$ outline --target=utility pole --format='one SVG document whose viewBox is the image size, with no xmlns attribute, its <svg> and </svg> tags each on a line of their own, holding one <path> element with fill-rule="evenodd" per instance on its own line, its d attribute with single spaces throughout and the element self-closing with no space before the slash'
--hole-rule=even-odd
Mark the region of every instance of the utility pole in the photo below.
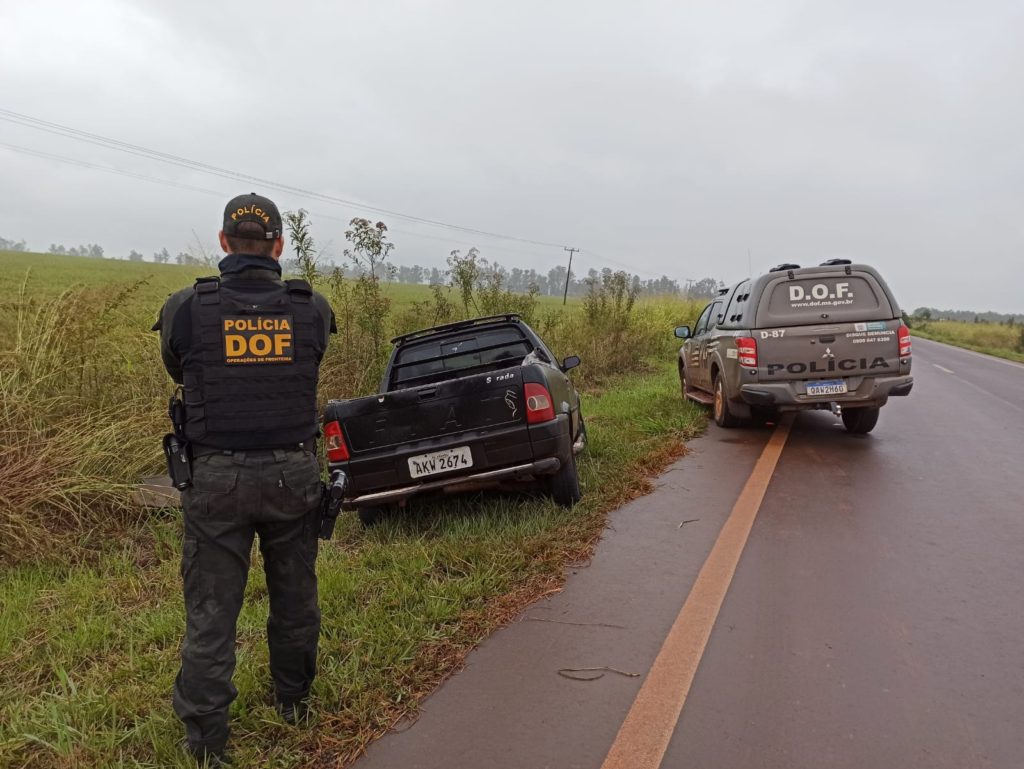
<svg viewBox="0 0 1024 769">
<path fill-rule="evenodd" d="M 580 249 L 572 247 L 564 247 L 564 250 L 569 252 L 569 261 L 563 297 L 563 306 L 566 304 L 568 287 L 571 274 L 572 259 L 575 252 L 579 252 Z"/>
</svg>

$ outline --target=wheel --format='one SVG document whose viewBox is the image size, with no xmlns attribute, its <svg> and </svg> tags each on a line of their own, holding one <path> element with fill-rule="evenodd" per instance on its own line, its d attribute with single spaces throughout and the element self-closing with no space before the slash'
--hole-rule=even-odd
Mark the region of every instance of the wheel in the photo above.
<svg viewBox="0 0 1024 769">
<path fill-rule="evenodd" d="M 558 505 L 568 508 L 573 507 L 581 498 L 577 468 L 575 457 L 570 450 L 568 461 L 562 465 L 556 473 L 549 478 L 548 483 L 549 494 Z"/>
<path fill-rule="evenodd" d="M 875 427 L 878 421 L 880 411 L 880 407 L 865 407 L 846 410 L 842 411 L 842 420 L 847 431 L 853 434 L 867 434 Z"/>
<path fill-rule="evenodd" d="M 378 507 L 359 507 L 356 512 L 361 523 L 364 528 L 370 528 L 380 521 L 382 512 L 382 508 Z"/>
<path fill-rule="evenodd" d="M 741 424 L 741 420 L 731 411 L 725 391 L 723 378 L 720 373 L 716 373 L 714 381 L 714 394 L 713 413 L 714 419 L 717 425 L 724 428 L 732 428 L 737 427 Z"/>
<path fill-rule="evenodd" d="M 687 390 L 685 378 L 685 369 L 681 364 L 679 367 L 679 373 L 681 392 L 681 396 L 684 403 L 688 400 L 686 394 Z"/>
</svg>

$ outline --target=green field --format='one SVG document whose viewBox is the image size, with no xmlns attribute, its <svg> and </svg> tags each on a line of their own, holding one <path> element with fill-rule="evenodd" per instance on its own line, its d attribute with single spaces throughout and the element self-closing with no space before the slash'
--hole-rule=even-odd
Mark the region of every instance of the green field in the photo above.
<svg viewBox="0 0 1024 769">
<path fill-rule="evenodd" d="M 190 284 L 197 276 L 215 274 L 215 267 L 166 264 L 33 253 L 0 251 L 0 294 L 6 308 L 27 281 L 30 295 L 38 299 L 54 297 L 62 291 L 76 286 L 99 287 L 113 283 L 126 284 L 142 282 L 141 298 L 159 298 Z M 385 289 L 399 308 L 427 298 L 429 292 L 427 286 L 391 283 Z M 562 305 L 561 297 L 538 297 L 542 306 L 554 308 Z M 578 298 L 571 298 L 569 304 L 578 304 Z"/>
<path fill-rule="evenodd" d="M 187 767 L 180 753 L 181 730 L 170 709 L 170 692 L 184 619 L 179 578 L 180 512 L 147 513 L 133 508 L 129 495 L 138 476 L 161 468 L 158 439 L 166 430 L 164 408 L 170 384 L 160 364 L 155 335 L 148 330 L 164 296 L 208 269 L 33 255 L 0 255 L 4 287 L 0 326 L 0 434 L 0 691 L 0 767 Z M 604 527 L 606 512 L 648 488 L 648 479 L 682 451 L 682 442 L 703 428 L 703 411 L 680 402 L 671 328 L 692 321 L 698 306 L 674 301 L 625 302 L 612 288 L 587 301 L 523 303 L 522 298 L 480 291 L 472 309 L 525 309 L 559 354 L 579 353 L 585 362 L 575 374 L 583 389 L 590 446 L 580 465 L 585 501 L 568 513 L 539 496 L 481 494 L 411 507 L 366 532 L 347 513 L 334 540 L 322 546 L 319 564 L 323 626 L 319 676 L 313 693 L 319 722 L 309 730 L 287 729 L 272 713 L 264 633 L 266 593 L 257 555 L 240 624 L 234 738 L 238 766 L 288 767 L 351 757 L 428 693 L 478 641 L 537 596 L 558 587 L 566 564 L 585 557 Z M 387 347 L 379 341 L 403 327 L 428 325 L 440 312 L 458 312 L 459 298 L 446 292 L 438 299 L 426 287 L 384 286 L 384 301 L 356 282 L 320 285 L 335 307 L 341 329 L 323 366 L 322 397 L 347 397 L 371 390 Z"/>
<path fill-rule="evenodd" d="M 947 320 L 928 321 L 914 320 L 912 333 L 922 337 L 1019 362 L 1024 362 L 1024 326 L 1018 324 L 1011 326 L 987 322 L 977 323 Z"/>
</svg>

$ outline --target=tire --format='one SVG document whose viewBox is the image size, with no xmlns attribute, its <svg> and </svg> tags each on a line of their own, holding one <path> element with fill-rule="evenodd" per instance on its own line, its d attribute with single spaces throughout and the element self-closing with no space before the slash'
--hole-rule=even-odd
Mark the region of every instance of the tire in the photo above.
<svg viewBox="0 0 1024 769">
<path fill-rule="evenodd" d="M 571 508 L 581 500 L 581 494 L 575 457 L 570 450 L 568 461 L 562 465 L 556 473 L 549 478 L 548 483 L 549 494 L 557 505 L 567 508 Z"/>
<path fill-rule="evenodd" d="M 847 431 L 852 434 L 866 434 L 872 431 L 878 422 L 880 407 L 866 407 L 847 410 L 843 410 L 842 415 L 842 421 Z"/>
<path fill-rule="evenodd" d="M 723 378 L 720 373 L 716 373 L 714 380 L 714 396 L 713 413 L 714 419 L 717 425 L 724 428 L 734 428 L 740 426 L 741 420 L 731 411 L 725 389 Z"/>
<path fill-rule="evenodd" d="M 379 507 L 359 507 L 356 512 L 363 528 L 370 528 L 374 526 L 380 521 L 383 510 Z"/>
<path fill-rule="evenodd" d="M 681 364 L 679 367 L 679 373 L 681 392 L 681 397 L 683 402 L 686 403 L 688 399 L 686 394 L 687 390 L 685 379 L 685 369 Z"/>
</svg>

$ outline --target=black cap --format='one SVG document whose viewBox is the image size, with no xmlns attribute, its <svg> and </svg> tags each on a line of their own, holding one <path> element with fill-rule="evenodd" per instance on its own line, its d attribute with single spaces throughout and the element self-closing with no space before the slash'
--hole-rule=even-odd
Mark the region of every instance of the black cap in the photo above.
<svg viewBox="0 0 1024 769">
<path fill-rule="evenodd" d="M 253 192 L 235 197 L 227 205 L 224 212 L 223 230 L 226 236 L 247 239 L 278 239 L 282 233 L 282 219 L 277 207 L 272 201 Z M 237 233 L 238 225 L 245 222 L 252 222 L 260 225 L 263 231 L 262 235 L 251 232 Z"/>
</svg>

